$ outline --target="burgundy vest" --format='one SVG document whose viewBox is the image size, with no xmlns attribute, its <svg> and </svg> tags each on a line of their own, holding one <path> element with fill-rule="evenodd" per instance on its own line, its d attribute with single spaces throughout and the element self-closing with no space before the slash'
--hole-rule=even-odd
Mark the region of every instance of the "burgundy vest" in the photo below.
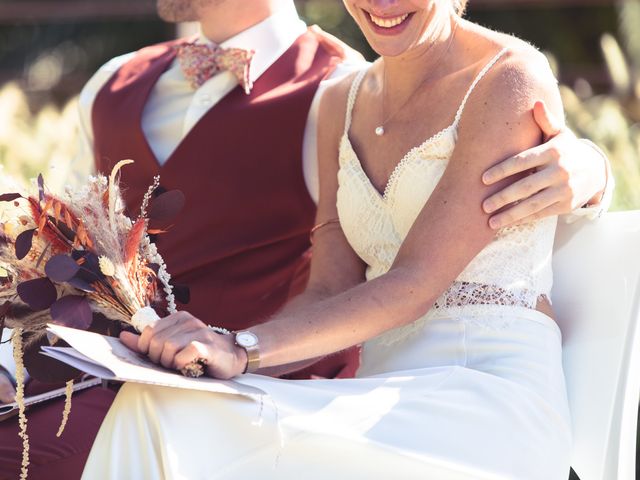
<svg viewBox="0 0 640 480">
<path fill-rule="evenodd" d="M 98 171 L 108 174 L 117 161 L 132 158 L 136 163 L 123 168 L 121 180 L 125 188 L 125 201 L 131 215 L 137 215 L 144 194 L 156 175 L 160 175 L 160 186 L 167 190 L 181 189 L 186 197 L 185 209 L 168 232 L 158 236 L 156 243 L 175 282 L 190 287 L 191 300 L 185 309 L 206 322 L 235 330 L 247 328 L 265 320 L 304 287 L 308 274 L 309 250 L 309 231 L 313 225 L 316 207 L 306 188 L 302 167 L 302 141 L 309 109 L 319 84 L 341 60 L 340 51 L 309 30 L 299 38 L 255 83 L 249 96 L 238 86 L 202 117 L 163 165 L 159 165 L 143 134 L 141 120 L 145 103 L 156 82 L 175 58 L 173 45 L 182 41 L 164 43 L 143 49 L 115 73 L 96 96 L 92 112 L 95 158 Z M 322 376 L 351 376 L 355 372 L 357 355 L 353 350 L 326 359 L 310 372 Z"/>
</svg>

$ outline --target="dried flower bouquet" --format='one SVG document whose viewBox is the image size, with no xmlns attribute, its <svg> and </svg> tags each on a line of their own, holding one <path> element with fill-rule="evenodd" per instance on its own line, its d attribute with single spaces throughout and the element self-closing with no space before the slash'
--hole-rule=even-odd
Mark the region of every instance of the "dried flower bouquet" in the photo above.
<svg viewBox="0 0 640 480">
<path fill-rule="evenodd" d="M 153 197 L 160 181 L 157 176 L 145 196 L 136 220 L 126 216 L 118 182 L 118 171 L 132 160 L 123 160 L 116 165 L 108 178 L 102 175 L 90 177 L 88 184 L 78 191 L 67 190 L 61 197 L 48 192 L 41 175 L 37 179 L 37 194 L 5 193 L 0 195 L 0 205 L 6 206 L 0 225 L 0 336 L 5 325 L 14 329 L 14 353 L 19 367 L 24 363 L 30 374 L 43 380 L 70 381 L 80 373 L 38 353 L 41 345 L 55 344 L 59 339 L 47 337 L 46 325 L 52 323 L 82 329 L 117 331 L 122 324 L 131 325 L 140 331 L 158 318 L 156 308 L 163 313 L 175 313 L 176 307 L 168 272 L 149 235 L 164 232 L 149 227 L 150 221 L 163 226 L 180 212 L 185 202 L 184 195 L 175 189 Z M 24 445 L 22 478 L 26 478 L 28 461 L 28 443 L 24 410 L 20 408 L 20 427 Z M 18 369 L 18 403 L 23 395 L 22 369 Z M 60 433 L 67 417 L 70 401 L 68 397 Z"/>
</svg>

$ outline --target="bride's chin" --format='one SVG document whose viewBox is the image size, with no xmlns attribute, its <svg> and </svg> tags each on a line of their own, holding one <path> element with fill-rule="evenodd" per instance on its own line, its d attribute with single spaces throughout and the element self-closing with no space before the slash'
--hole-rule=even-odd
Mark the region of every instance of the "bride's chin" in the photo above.
<svg viewBox="0 0 640 480">
<path fill-rule="evenodd" d="M 392 42 L 388 41 L 377 41 L 373 40 L 369 42 L 370 47 L 380 56 L 385 57 L 398 57 L 412 50 L 415 46 L 415 42 L 401 41 Z"/>
<path fill-rule="evenodd" d="M 367 29 L 362 29 L 365 37 L 369 45 L 378 55 L 388 57 L 398 57 L 412 50 L 420 45 L 419 35 L 415 28 L 411 28 L 406 30 L 399 35 L 391 37 L 392 36 L 379 35 Z"/>
</svg>

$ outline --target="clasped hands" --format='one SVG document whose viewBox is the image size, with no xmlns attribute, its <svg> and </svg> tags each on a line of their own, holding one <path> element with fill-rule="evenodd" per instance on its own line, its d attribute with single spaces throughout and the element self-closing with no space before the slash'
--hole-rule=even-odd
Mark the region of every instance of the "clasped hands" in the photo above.
<svg viewBox="0 0 640 480">
<path fill-rule="evenodd" d="M 132 350 L 149 357 L 150 360 L 169 369 L 183 370 L 188 364 L 202 358 L 206 363 L 206 374 L 211 377 L 226 380 L 242 374 L 246 369 L 248 358 L 245 350 L 235 344 L 234 335 L 225 335 L 217 333 L 200 320 L 184 310 L 160 319 L 153 327 L 146 327 L 140 335 L 129 332 L 121 332 L 120 337 L 123 344 Z"/>
</svg>

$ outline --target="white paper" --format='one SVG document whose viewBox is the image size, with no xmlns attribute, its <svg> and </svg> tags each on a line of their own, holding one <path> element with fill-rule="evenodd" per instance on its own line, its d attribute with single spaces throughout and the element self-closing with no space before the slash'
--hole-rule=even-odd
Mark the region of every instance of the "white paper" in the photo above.
<svg viewBox="0 0 640 480">
<path fill-rule="evenodd" d="M 122 344 L 119 339 L 81 330 L 50 324 L 48 330 L 68 343 L 73 348 L 65 347 L 43 347 L 43 353 L 74 367 L 98 377 L 111 380 L 145 383 L 170 387 L 239 395 L 257 400 L 266 394 L 262 389 L 230 380 L 219 380 L 207 377 L 193 378 L 186 377 L 175 371 L 166 369 L 153 363 L 148 359 L 132 351 Z"/>
</svg>

